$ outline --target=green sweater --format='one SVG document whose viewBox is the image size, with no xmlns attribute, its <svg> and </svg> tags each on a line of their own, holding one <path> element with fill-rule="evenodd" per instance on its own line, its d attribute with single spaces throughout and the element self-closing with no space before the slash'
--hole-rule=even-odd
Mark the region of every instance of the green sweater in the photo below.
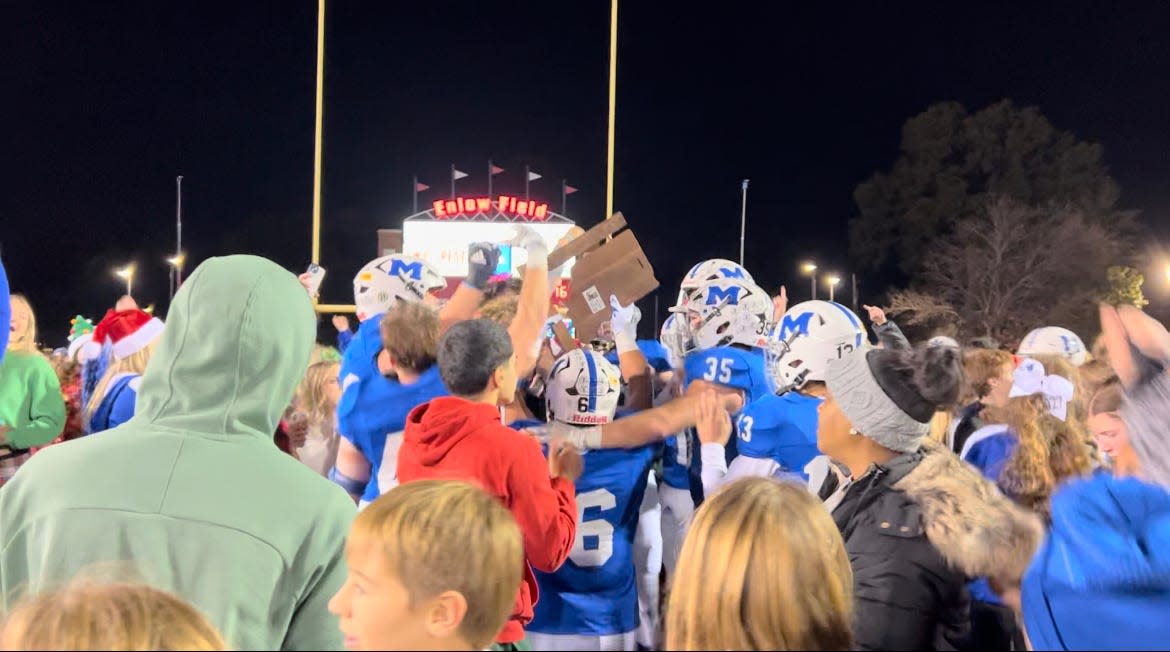
<svg viewBox="0 0 1170 652">
<path fill-rule="evenodd" d="M 41 354 L 8 351 L 0 365 L 0 423 L 13 429 L 7 433 L 7 441 L 13 447 L 22 449 L 46 444 L 62 433 L 65 417 L 65 407 L 58 379 L 49 362 Z"/>
</svg>

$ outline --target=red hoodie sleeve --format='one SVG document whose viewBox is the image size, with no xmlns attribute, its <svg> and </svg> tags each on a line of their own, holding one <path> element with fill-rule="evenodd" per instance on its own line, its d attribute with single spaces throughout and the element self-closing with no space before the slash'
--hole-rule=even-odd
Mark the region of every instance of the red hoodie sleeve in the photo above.
<svg viewBox="0 0 1170 652">
<path fill-rule="evenodd" d="M 549 479 L 548 463 L 535 439 L 523 436 L 517 445 L 517 455 L 509 471 L 507 492 L 511 498 L 511 512 L 516 519 L 523 537 L 526 555 L 532 566 L 541 571 L 550 573 L 556 571 L 566 560 L 574 545 L 577 525 L 577 508 L 574 483 L 562 478 Z"/>
</svg>

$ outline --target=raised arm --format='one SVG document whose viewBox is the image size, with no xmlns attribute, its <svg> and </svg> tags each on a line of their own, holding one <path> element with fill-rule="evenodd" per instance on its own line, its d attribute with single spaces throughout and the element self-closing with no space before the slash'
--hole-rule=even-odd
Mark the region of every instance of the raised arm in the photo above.
<svg viewBox="0 0 1170 652">
<path fill-rule="evenodd" d="M 542 333 L 548 316 L 549 306 L 548 252 L 546 243 L 536 231 L 527 225 L 517 225 L 513 244 L 524 248 L 528 255 L 515 317 L 508 328 L 516 358 L 516 370 L 519 377 L 526 377 L 534 369 L 540 350 Z"/>
<path fill-rule="evenodd" d="M 469 245 L 468 254 L 468 275 L 440 311 L 440 334 L 455 323 L 473 318 L 484 297 L 484 291 L 499 263 L 500 251 L 498 246 L 490 243 L 477 242 Z"/>
<path fill-rule="evenodd" d="M 626 383 L 626 407 L 632 410 L 643 410 L 651 408 L 653 403 L 653 394 L 652 383 L 647 361 L 636 340 L 637 327 L 641 316 L 640 311 L 634 304 L 622 307 L 615 296 L 611 295 L 610 300 L 612 312 L 611 324 L 622 377 Z"/>
</svg>

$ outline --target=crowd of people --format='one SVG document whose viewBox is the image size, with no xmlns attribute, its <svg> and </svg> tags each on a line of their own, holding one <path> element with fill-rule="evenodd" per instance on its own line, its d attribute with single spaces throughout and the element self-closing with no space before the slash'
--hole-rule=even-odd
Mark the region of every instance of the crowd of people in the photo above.
<svg viewBox="0 0 1170 652">
<path fill-rule="evenodd" d="M 551 300 L 550 245 L 522 224 L 510 244 L 527 255 L 520 279 L 494 279 L 503 243 L 471 244 L 468 275 L 445 301 L 437 298 L 447 281 L 425 261 L 398 254 L 372 260 L 354 277 L 356 331 L 339 315 L 326 328 L 337 347 L 320 345 L 311 282 L 259 257 L 239 255 L 208 259 L 181 285 L 163 322 L 125 296 L 96 323 L 77 315 L 65 348 L 41 349 L 32 303 L 10 290 L 0 269 L 0 458 L 0 649 L 540 650 L 1157 649 L 1170 642 L 1170 579 L 1165 551 L 1170 547 L 1170 377 L 1170 332 L 1135 307 L 1100 306 L 1101 331 L 1090 353 L 1080 336 L 1060 327 L 1040 325 L 1016 346 L 938 336 L 914 345 L 879 307 L 863 306 L 867 321 L 843 304 L 813 300 L 789 306 L 786 292 L 768 293 L 741 264 L 714 258 L 691 267 L 657 339 L 638 340 L 639 309 L 609 296 L 610 319 L 599 333 L 576 333 Z"/>
</svg>

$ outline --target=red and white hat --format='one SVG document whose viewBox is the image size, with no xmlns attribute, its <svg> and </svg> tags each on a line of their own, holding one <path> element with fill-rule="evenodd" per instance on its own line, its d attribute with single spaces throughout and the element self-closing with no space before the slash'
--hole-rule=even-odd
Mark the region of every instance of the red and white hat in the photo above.
<svg viewBox="0 0 1170 652">
<path fill-rule="evenodd" d="M 112 343 L 113 356 L 119 360 L 126 358 L 145 348 L 161 334 L 164 326 L 162 321 L 139 309 L 108 312 L 95 329 L 93 336 L 94 342 L 103 343 L 108 340 Z"/>
</svg>

